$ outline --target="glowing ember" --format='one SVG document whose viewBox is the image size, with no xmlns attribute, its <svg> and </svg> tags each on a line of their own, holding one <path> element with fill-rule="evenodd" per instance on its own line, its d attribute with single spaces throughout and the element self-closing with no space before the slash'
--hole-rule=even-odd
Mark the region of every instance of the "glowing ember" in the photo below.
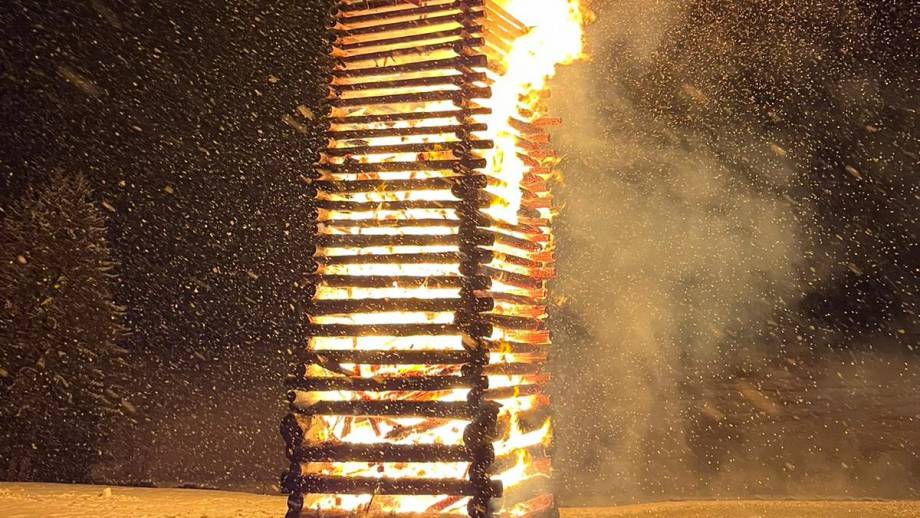
<svg viewBox="0 0 920 518">
<path fill-rule="evenodd" d="M 291 466 L 284 483 L 291 494 L 289 516 L 366 516 L 402 514 L 457 516 L 537 516 L 554 508 L 547 484 L 552 471 L 546 449 L 552 439 L 543 368 L 550 339 L 545 326 L 545 281 L 553 277 L 552 200 L 547 188 L 557 164 L 542 126 L 555 122 L 544 117 L 541 104 L 556 67 L 580 57 L 582 14 L 577 0 L 342 0 L 336 16 L 329 141 L 310 184 L 317 189 L 310 209 L 317 219 L 315 271 L 311 278 L 310 336 L 301 366 L 289 379 L 292 412 L 283 425 Z"/>
</svg>

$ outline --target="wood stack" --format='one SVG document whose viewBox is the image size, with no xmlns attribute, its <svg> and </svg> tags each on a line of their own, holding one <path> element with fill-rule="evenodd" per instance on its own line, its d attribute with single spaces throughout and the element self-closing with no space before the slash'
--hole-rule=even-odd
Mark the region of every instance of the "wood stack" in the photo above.
<svg viewBox="0 0 920 518">
<path fill-rule="evenodd" d="M 508 441 L 512 433 L 536 432 L 547 426 L 548 400 L 541 390 L 548 378 L 543 370 L 550 338 L 545 327 L 545 283 L 553 274 L 547 135 L 524 113 L 513 122 L 521 141 L 517 151 L 529 168 L 519 186 L 521 199 L 515 222 L 497 218 L 488 208 L 509 203 L 498 188 L 505 181 L 486 158 L 494 143 L 487 137 L 491 78 L 502 69 L 501 56 L 526 29 L 488 0 L 339 0 L 334 15 L 329 113 L 324 114 L 329 143 L 309 175 L 313 197 L 307 210 L 316 221 L 308 315 L 311 323 L 309 340 L 288 380 L 291 411 L 282 424 L 290 465 L 282 484 L 290 495 L 288 517 L 327 516 L 466 516 L 474 518 L 510 515 L 513 506 L 524 506 L 532 517 L 557 515 L 548 487 L 549 461 L 545 443 L 515 449 Z M 526 481 L 504 490 L 498 476 L 525 457 L 532 468 Z"/>
</svg>

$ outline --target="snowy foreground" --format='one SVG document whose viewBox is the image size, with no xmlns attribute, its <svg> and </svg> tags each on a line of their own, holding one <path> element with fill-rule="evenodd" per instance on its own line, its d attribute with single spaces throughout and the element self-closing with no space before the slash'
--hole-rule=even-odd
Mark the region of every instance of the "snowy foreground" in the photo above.
<svg viewBox="0 0 920 518">
<path fill-rule="evenodd" d="M 217 491 L 151 488 L 131 488 L 78 485 L 17 483 L 0 483 L 0 515 L 4 518 L 124 518 L 242 518 L 283 517 L 285 505 L 283 497 Z M 731 501 L 727 502 L 678 502 L 602 508 L 569 508 L 562 511 L 563 518 L 839 518 L 845 517 L 874 518 L 920 518 L 920 502 L 817 502 Z"/>
</svg>

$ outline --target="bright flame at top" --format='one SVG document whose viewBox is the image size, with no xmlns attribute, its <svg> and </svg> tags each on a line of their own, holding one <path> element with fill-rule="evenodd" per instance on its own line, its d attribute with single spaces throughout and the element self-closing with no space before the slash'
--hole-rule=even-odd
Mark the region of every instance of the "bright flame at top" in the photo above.
<svg viewBox="0 0 920 518">
<path fill-rule="evenodd" d="M 496 78 L 492 86 L 492 96 L 488 103 L 493 112 L 486 118 L 489 136 L 494 142 L 494 148 L 487 153 L 487 169 L 503 180 L 504 185 L 489 190 L 504 199 L 507 204 L 494 206 L 489 209 L 492 216 L 513 223 L 517 223 L 517 213 L 521 204 L 520 184 L 528 167 L 518 155 L 518 134 L 511 124 L 512 117 L 529 121 L 540 117 L 539 101 L 548 81 L 555 75 L 557 66 L 571 63 L 583 56 L 583 25 L 585 20 L 580 0 L 497 0 L 495 3 L 529 28 L 528 32 L 514 40 L 504 60 L 504 73 Z"/>
</svg>

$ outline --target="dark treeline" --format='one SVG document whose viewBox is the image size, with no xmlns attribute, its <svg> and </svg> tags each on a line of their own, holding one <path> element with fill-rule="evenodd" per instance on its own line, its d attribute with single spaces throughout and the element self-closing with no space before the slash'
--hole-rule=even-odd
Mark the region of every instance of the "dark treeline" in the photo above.
<svg viewBox="0 0 920 518">
<path fill-rule="evenodd" d="M 116 428 L 135 424 L 136 406 L 130 401 L 132 373 L 119 339 L 124 336 L 123 308 L 113 302 L 113 290 L 117 277 L 107 243 L 105 217 L 93 198 L 87 181 L 80 175 L 55 174 L 42 189 L 31 188 L 19 202 L 8 207 L 0 225 L 0 387 L 0 455 L 7 480 L 87 481 L 91 467 L 112 459 L 107 442 Z"/>
</svg>

